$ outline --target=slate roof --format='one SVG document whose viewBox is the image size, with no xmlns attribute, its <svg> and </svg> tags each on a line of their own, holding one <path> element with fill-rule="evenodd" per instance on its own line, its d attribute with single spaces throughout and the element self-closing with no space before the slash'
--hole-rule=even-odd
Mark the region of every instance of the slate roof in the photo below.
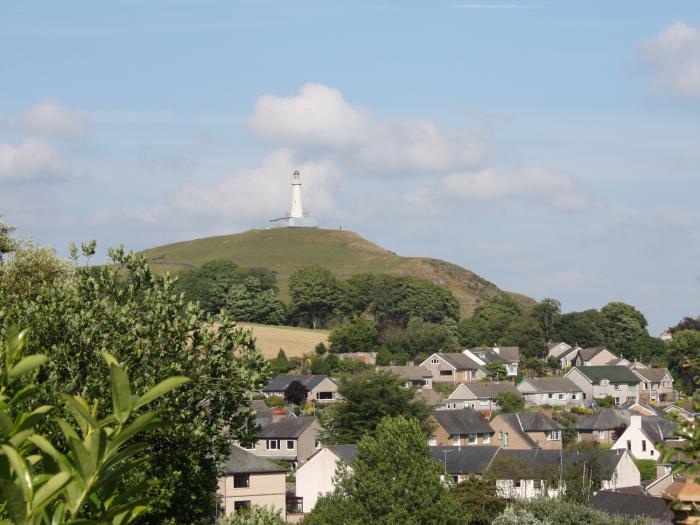
<svg viewBox="0 0 700 525">
<path fill-rule="evenodd" d="M 348 464 L 352 462 L 356 458 L 358 450 L 357 445 L 353 444 L 346 445 L 342 445 L 330 446 L 327 448 L 343 461 Z"/>
<path fill-rule="evenodd" d="M 494 431 L 489 425 L 484 417 L 471 408 L 463 409 L 436 410 L 431 413 L 443 429 L 449 434 L 489 433 L 493 435 Z"/>
<path fill-rule="evenodd" d="M 580 372 L 594 383 L 598 383 L 602 379 L 607 379 L 612 383 L 633 383 L 637 384 L 641 381 L 628 367 L 609 365 L 603 365 L 601 366 L 585 366 L 575 367 L 574 369 Z"/>
<path fill-rule="evenodd" d="M 313 416 L 302 416 L 300 417 L 285 417 L 264 427 L 258 435 L 258 439 L 292 439 L 297 438 L 317 419 Z"/>
<path fill-rule="evenodd" d="M 502 381 L 500 382 L 483 382 L 463 383 L 464 387 L 468 388 L 477 398 L 495 398 L 499 393 L 508 392 L 521 396 L 521 393 L 515 388 L 514 383 Z"/>
<path fill-rule="evenodd" d="M 235 445 L 231 447 L 230 455 L 224 464 L 223 469 L 224 474 L 229 475 L 251 473 L 283 473 L 288 471 L 285 468 L 275 464 L 263 458 L 261 458 Z"/>
<path fill-rule="evenodd" d="M 641 368 L 639 369 L 634 369 L 635 373 L 643 377 L 645 381 L 650 382 L 661 382 L 668 372 L 667 368 Z"/>
<path fill-rule="evenodd" d="M 421 380 L 425 378 L 431 378 L 432 374 L 426 367 L 422 366 L 409 365 L 403 366 L 395 366 L 384 366 L 378 367 L 378 370 L 389 372 L 411 381 L 417 380 Z"/>
<path fill-rule="evenodd" d="M 416 392 L 415 398 L 423 399 L 428 406 L 436 406 L 442 404 L 444 400 L 435 390 L 431 389 L 423 389 Z"/>
<path fill-rule="evenodd" d="M 546 415 L 540 412 L 520 412 L 522 413 L 508 414 L 515 417 L 521 429 L 527 432 L 538 431 L 560 430 L 564 429 L 561 425 Z"/>
<path fill-rule="evenodd" d="M 608 350 L 603 347 L 592 347 L 590 348 L 584 348 L 579 350 L 579 354 L 584 362 L 590 360 L 597 355 L 603 351 Z"/>
<path fill-rule="evenodd" d="M 605 490 L 600 490 L 591 499 L 588 504 L 591 508 L 613 515 L 632 517 L 645 517 L 654 519 L 655 521 L 670 522 L 674 519 L 674 512 L 668 508 L 667 503 L 663 498 L 644 495 L 622 493 Z"/>
<path fill-rule="evenodd" d="M 487 373 L 487 371 L 472 359 L 466 355 L 460 352 L 454 352 L 450 353 L 437 353 L 436 355 L 458 370 L 481 370 Z"/>
<path fill-rule="evenodd" d="M 611 430 L 623 425 L 629 425 L 631 415 L 629 410 L 624 409 L 602 408 L 598 412 L 594 413 L 579 421 L 576 425 L 576 429 L 585 431 L 602 430 Z"/>
<path fill-rule="evenodd" d="M 619 408 L 628 410 L 636 412 L 632 407 L 636 405 L 655 415 L 663 417 L 665 416 L 665 412 L 662 410 L 647 403 L 631 401 L 627 401 L 627 402 L 620 404 Z"/>
<path fill-rule="evenodd" d="M 497 347 L 498 351 L 491 347 L 477 347 L 469 350 L 473 353 L 488 364 L 494 362 L 513 363 L 519 361 L 519 347 Z"/>
<path fill-rule="evenodd" d="M 481 474 L 485 473 L 494 457 L 499 453 L 499 447 L 495 446 L 472 445 L 463 447 L 451 446 L 434 446 L 430 447 L 430 452 L 433 458 L 445 466 L 445 470 L 451 475 L 458 475 Z"/>
<path fill-rule="evenodd" d="M 550 392 L 570 392 L 572 391 L 581 392 L 581 388 L 576 385 L 573 381 L 565 377 L 544 377 L 540 378 L 527 378 L 522 381 L 526 381 L 536 388 L 537 392 L 541 392 L 545 393 Z"/>
<path fill-rule="evenodd" d="M 291 375 L 279 375 L 269 381 L 267 385 L 261 390 L 264 392 L 279 392 L 284 391 L 291 382 L 296 380 L 300 382 L 309 390 L 311 390 L 317 386 L 325 379 L 329 379 L 333 381 L 328 375 L 316 375 L 310 374 L 308 375 L 301 375 L 297 376 Z"/>
<path fill-rule="evenodd" d="M 678 439 L 674 435 L 678 424 L 662 417 L 654 416 L 642 416 L 642 428 L 646 435 L 655 443 L 659 443 L 663 442 L 667 439 Z"/>
<path fill-rule="evenodd" d="M 534 468 L 536 473 L 554 468 L 573 464 L 579 461 L 587 459 L 590 453 L 588 452 L 572 450 L 547 450 L 539 449 L 525 450 L 501 449 L 498 455 L 499 458 L 512 459 L 519 458 L 530 463 Z M 618 463 L 623 456 L 625 451 L 621 450 L 603 449 L 594 449 L 600 460 L 601 470 L 604 479 L 609 479 L 613 474 Z"/>
</svg>

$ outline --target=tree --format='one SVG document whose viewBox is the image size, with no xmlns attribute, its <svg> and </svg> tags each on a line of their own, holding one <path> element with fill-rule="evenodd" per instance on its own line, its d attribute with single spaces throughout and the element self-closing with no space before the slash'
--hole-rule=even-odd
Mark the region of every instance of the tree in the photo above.
<svg viewBox="0 0 700 525">
<path fill-rule="evenodd" d="M 627 518 L 619 516 L 614 516 L 591 508 L 585 505 L 563 499 L 541 498 L 539 499 L 515 503 L 514 507 L 525 511 L 545 524 L 570 525 L 578 525 L 582 524 L 593 525 L 645 525 L 648 521 L 644 518 Z"/>
<path fill-rule="evenodd" d="M 642 482 L 648 482 L 656 479 L 657 475 L 657 464 L 655 460 L 650 460 L 638 459 L 633 461 L 640 472 Z"/>
<path fill-rule="evenodd" d="M 504 363 L 499 361 L 494 361 L 494 362 L 487 364 L 486 367 L 488 371 L 495 375 L 496 381 L 500 380 L 501 376 L 505 378 L 507 374 L 507 369 Z"/>
<path fill-rule="evenodd" d="M 640 344 L 645 344 L 650 337 L 646 329 L 648 323 L 643 314 L 633 306 L 620 302 L 611 302 L 603 307 L 600 311 L 604 321 L 602 326 L 607 348 L 629 359 L 640 357 L 639 352 Z"/>
<path fill-rule="evenodd" d="M 558 300 L 550 298 L 545 298 L 533 308 L 533 316 L 537 321 L 542 332 L 546 340 L 550 340 L 553 334 L 554 328 L 557 321 L 561 314 L 561 304 Z"/>
<path fill-rule="evenodd" d="M 255 294 L 247 288 L 244 284 L 234 284 L 229 289 L 226 298 L 226 310 L 234 320 L 242 322 L 250 322 L 255 321 L 256 314 L 255 307 Z"/>
<path fill-rule="evenodd" d="M 256 506 L 252 506 L 247 509 L 244 508 L 230 514 L 225 525 L 284 525 L 285 523 L 280 514 L 280 511 L 265 507 Z"/>
<path fill-rule="evenodd" d="M 459 322 L 459 330 L 462 340 L 462 345 L 469 347 L 490 346 L 499 341 L 511 323 L 523 314 L 523 307 L 506 294 L 505 293 L 477 308 L 472 316 Z"/>
<path fill-rule="evenodd" d="M 442 479 L 443 466 L 432 459 L 423 430 L 417 420 L 400 417 L 382 419 L 376 429 L 376 433 L 364 436 L 358 443 L 358 452 L 351 469 L 341 469 L 335 494 L 321 498 L 304 523 L 312 525 L 332 524 L 343 525 L 369 523 L 376 525 L 410 524 L 415 525 L 460 525 L 464 523 L 464 518 L 457 502 Z"/>
<path fill-rule="evenodd" d="M 583 504 L 587 504 L 591 497 L 601 488 L 604 477 L 604 467 L 601 455 L 601 450 L 596 442 L 581 442 L 576 447 L 578 453 L 574 462 L 565 466 L 562 470 L 562 477 L 566 488 L 565 493 L 565 498 L 570 501 Z"/>
<path fill-rule="evenodd" d="M 495 481 L 482 479 L 475 476 L 469 476 L 463 481 L 452 487 L 452 492 L 461 508 L 466 518 L 466 525 L 490 525 L 494 517 L 500 514 L 504 509 L 506 505 L 506 500 L 498 496 Z"/>
<path fill-rule="evenodd" d="M 692 330 L 700 332 L 700 317 L 694 318 L 686 316 L 679 323 L 673 327 L 669 328 L 670 332 L 675 335 L 675 333 L 680 331 L 687 330 Z"/>
<path fill-rule="evenodd" d="M 538 322 L 534 316 L 528 313 L 520 316 L 512 320 L 508 327 L 498 339 L 498 342 L 504 346 L 519 346 L 523 358 L 532 358 L 540 360 L 546 358 L 546 338 Z"/>
<path fill-rule="evenodd" d="M 405 388 L 403 379 L 391 373 L 370 371 L 365 373 L 340 379 L 338 392 L 340 400 L 328 407 L 321 417 L 323 441 L 332 444 L 347 444 L 356 443 L 366 434 L 374 432 L 382 418 L 400 416 L 416 419 L 427 436 L 432 430 L 428 420 L 430 409 L 422 400 L 415 398 L 415 388 Z"/>
<path fill-rule="evenodd" d="M 37 295 L 42 287 L 59 285 L 72 279 L 76 270 L 69 262 L 57 258 L 53 249 L 40 247 L 28 241 L 14 244 L 10 256 L 0 260 L 0 303 L 4 302 L 8 304 L 17 301 L 30 300 Z"/>
<path fill-rule="evenodd" d="M 524 409 L 524 398 L 520 395 L 510 392 L 501 392 L 496 396 L 495 400 L 503 413 L 516 413 Z"/>
<path fill-rule="evenodd" d="M 289 384 L 285 390 L 284 395 L 285 401 L 296 405 L 300 405 L 307 399 L 308 393 L 308 389 L 301 382 L 297 380 L 292 380 Z"/>
<path fill-rule="evenodd" d="M 605 320 L 599 311 L 592 309 L 581 312 L 572 312 L 561 315 L 555 323 L 553 339 L 567 342 L 572 345 L 577 344 L 583 347 L 597 347 L 606 345 L 603 327 Z"/>
<path fill-rule="evenodd" d="M 378 333 L 377 324 L 373 321 L 369 321 L 361 318 L 357 318 L 348 322 L 340 324 L 334 327 L 329 336 L 330 350 L 335 353 L 362 352 L 366 352 L 373 351 L 374 347 L 378 345 Z"/>
<path fill-rule="evenodd" d="M 700 332 L 692 330 L 682 330 L 675 333 L 669 347 L 668 353 L 669 370 L 677 381 L 677 385 L 687 394 L 692 394 L 695 389 L 697 378 L 700 377 Z"/>
<path fill-rule="evenodd" d="M 287 373 L 295 367 L 295 363 L 291 362 L 287 357 L 283 349 L 279 349 L 277 356 L 269 361 L 271 371 L 272 375 L 276 375 L 283 374 Z"/>
<path fill-rule="evenodd" d="M 13 252 L 16 247 L 16 240 L 12 237 L 12 233 L 16 230 L 16 227 L 5 224 L 2 219 L 2 214 L 0 214 L 0 263 L 6 255 Z"/>
<path fill-rule="evenodd" d="M 344 296 L 341 284 L 329 270 L 316 266 L 307 266 L 294 271 L 289 277 L 289 291 L 292 301 L 291 306 L 300 317 L 309 322 L 314 329 L 326 322 L 329 318 L 344 305 Z"/>
<path fill-rule="evenodd" d="M 527 510 L 521 507 L 510 505 L 500 514 L 492 522 L 493 525 L 546 525 L 550 523 L 540 520 Z"/>
<path fill-rule="evenodd" d="M 453 352 L 459 350 L 459 344 L 457 339 L 452 333 L 448 327 L 442 324 L 430 323 L 414 317 L 410 319 L 405 330 L 404 350 L 411 359 L 422 353 L 447 352 Z"/>
<path fill-rule="evenodd" d="M 287 306 L 278 297 L 275 291 L 271 289 L 266 289 L 257 294 L 254 299 L 253 305 L 253 309 L 255 313 L 255 321 L 259 323 L 277 325 L 285 324 L 287 317 Z"/>
<path fill-rule="evenodd" d="M 268 377 L 264 358 L 255 348 L 251 334 L 234 326 L 226 316 L 204 319 L 201 311 L 175 294 L 173 278 L 154 275 L 144 258 L 118 250 L 110 250 L 112 263 L 91 272 L 75 271 L 73 277 L 43 284 L 31 297 L 0 297 L 0 322 L 10 319 L 32 328 L 33 337 L 29 347 L 51 348 L 51 359 L 41 370 L 33 402 L 51 404 L 61 392 L 93 399 L 110 398 L 100 357 L 100 351 L 107 351 L 129 370 L 135 389 L 143 390 L 172 375 L 185 375 L 193 380 L 175 394 L 158 400 L 153 407 L 172 422 L 168 427 L 151 429 L 145 438 L 151 443 L 149 457 L 130 473 L 135 478 L 163 480 L 154 490 L 158 499 L 151 512 L 140 519 L 145 523 L 208 523 L 216 504 L 216 479 L 219 465 L 228 455 L 231 440 L 237 437 L 245 441 L 253 440 L 256 420 L 248 406 L 255 391 L 263 386 Z M 40 429 L 50 437 L 58 439 L 56 426 L 42 425 Z"/>
</svg>

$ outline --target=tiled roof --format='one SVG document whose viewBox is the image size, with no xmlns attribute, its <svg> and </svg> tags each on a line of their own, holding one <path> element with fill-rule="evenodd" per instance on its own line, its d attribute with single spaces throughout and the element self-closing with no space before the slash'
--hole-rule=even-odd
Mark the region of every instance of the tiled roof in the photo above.
<svg viewBox="0 0 700 525">
<path fill-rule="evenodd" d="M 670 438 L 675 438 L 674 434 L 677 428 L 677 423 L 674 422 L 662 417 L 654 416 L 642 416 L 642 428 L 649 438 L 655 443 L 661 443 Z"/>
<path fill-rule="evenodd" d="M 524 381 L 529 383 L 539 392 L 580 392 L 581 388 L 576 385 L 573 381 L 565 377 L 560 377 L 525 378 Z"/>
<path fill-rule="evenodd" d="M 627 409 L 601 408 L 598 412 L 594 413 L 579 421 L 576 425 L 576 429 L 585 431 L 602 430 L 611 430 L 617 428 L 622 425 L 629 425 L 631 413 Z"/>
<path fill-rule="evenodd" d="M 546 415 L 540 412 L 522 412 L 520 413 L 514 414 L 518 420 L 522 429 L 527 432 L 538 431 L 560 430 L 564 429 L 561 425 Z"/>
<path fill-rule="evenodd" d="M 283 467 L 279 466 L 242 449 L 235 445 L 231 447 L 230 454 L 223 467 L 223 472 L 228 475 L 250 473 L 280 473 L 288 471 Z"/>
<path fill-rule="evenodd" d="M 588 504 L 591 508 L 614 515 L 633 517 L 643 517 L 650 518 L 656 522 L 666 522 L 670 523 L 674 517 L 674 512 L 668 508 L 668 503 L 663 498 L 645 495 L 629 494 L 605 490 L 601 490 L 592 497 Z"/>
<path fill-rule="evenodd" d="M 502 382 L 481 382 L 463 383 L 463 385 L 473 393 L 476 398 L 495 398 L 498 394 L 506 392 L 512 393 L 521 396 L 521 392 L 517 390 L 512 382 L 500 381 Z"/>
<path fill-rule="evenodd" d="M 485 418 L 475 411 L 469 408 L 464 409 L 448 410 L 437 410 L 433 411 L 432 415 L 447 433 L 451 435 L 456 434 L 483 433 L 494 433 L 494 430 L 490 427 Z"/>
<path fill-rule="evenodd" d="M 437 353 L 436 355 L 438 356 L 458 370 L 485 370 L 469 357 L 459 352 L 454 352 L 452 353 Z"/>
<path fill-rule="evenodd" d="M 506 363 L 510 363 L 519 361 L 519 347 L 478 347 L 469 350 L 487 363 L 487 364 L 498 361 Z"/>
<path fill-rule="evenodd" d="M 492 460 L 499 453 L 499 447 L 493 446 L 472 445 L 463 447 L 451 446 L 436 446 L 430 447 L 430 451 L 433 458 L 445 466 L 445 470 L 451 475 L 462 475 L 475 474 L 480 475 L 484 474 Z"/>
<path fill-rule="evenodd" d="M 264 392 L 279 392 L 284 391 L 291 382 L 296 380 L 300 382 L 309 390 L 313 389 L 325 379 L 329 379 L 333 381 L 328 375 L 317 375 L 309 374 L 307 375 L 279 375 L 272 379 L 262 390 Z"/>
<path fill-rule="evenodd" d="M 600 353 L 608 349 L 601 347 L 592 347 L 590 348 L 584 348 L 579 350 L 579 354 L 584 361 L 588 361 Z"/>
<path fill-rule="evenodd" d="M 640 379 L 630 370 L 627 367 L 606 365 L 600 366 L 585 366 L 575 367 L 574 370 L 577 370 L 594 383 L 598 383 L 602 379 L 607 379 L 613 383 L 639 383 Z"/>
<path fill-rule="evenodd" d="M 378 367 L 378 370 L 389 372 L 408 380 L 420 380 L 426 378 L 431 378 L 432 376 L 431 372 L 424 366 L 407 365 L 405 366 L 382 366 Z"/>
<path fill-rule="evenodd" d="M 285 417 L 264 427 L 258 435 L 258 439 L 276 439 L 297 438 L 317 419 L 313 416 L 303 416 L 301 417 Z"/>
<path fill-rule="evenodd" d="M 621 450 L 603 449 L 594 449 L 594 452 L 570 450 L 545 450 L 539 449 L 525 450 L 501 449 L 497 457 L 507 459 L 520 458 L 527 461 L 533 466 L 536 473 L 542 470 L 548 470 L 574 464 L 579 461 L 588 459 L 589 455 L 593 453 L 600 461 L 603 479 L 610 479 L 612 476 L 618 463 L 623 456 L 625 451 Z"/>
<path fill-rule="evenodd" d="M 667 368 L 640 368 L 638 369 L 634 369 L 635 373 L 644 378 L 645 381 L 650 382 L 661 382 L 668 372 Z"/>
<path fill-rule="evenodd" d="M 436 406 L 442 404 L 444 400 L 435 390 L 431 389 L 425 389 L 421 390 L 416 390 L 416 399 L 421 399 L 429 406 Z"/>
</svg>

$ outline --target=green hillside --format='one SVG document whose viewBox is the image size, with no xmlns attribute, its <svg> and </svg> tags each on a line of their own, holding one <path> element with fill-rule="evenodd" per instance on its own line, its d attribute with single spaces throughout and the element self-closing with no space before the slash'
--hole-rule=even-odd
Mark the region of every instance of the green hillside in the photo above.
<svg viewBox="0 0 700 525">
<path fill-rule="evenodd" d="M 309 228 L 252 230 L 238 234 L 210 237 L 181 242 L 148 249 L 143 252 L 151 261 L 155 270 L 176 272 L 195 267 L 214 259 L 229 259 L 241 266 L 265 266 L 277 272 L 281 296 L 286 299 L 288 295 L 288 276 L 295 268 L 315 264 L 328 268 L 338 277 L 342 279 L 361 273 L 386 273 L 399 276 L 412 276 L 426 279 L 450 289 L 459 301 L 463 315 L 469 315 L 478 305 L 499 293 L 498 287 L 470 271 L 456 265 L 437 259 L 409 257 L 402 257 L 384 249 L 352 232 Z M 512 295 L 524 302 L 533 302 L 529 298 L 516 294 Z"/>
</svg>

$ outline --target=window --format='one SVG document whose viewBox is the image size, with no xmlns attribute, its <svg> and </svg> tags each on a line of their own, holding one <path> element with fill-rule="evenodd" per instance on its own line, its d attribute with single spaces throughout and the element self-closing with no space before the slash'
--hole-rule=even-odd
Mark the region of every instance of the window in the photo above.
<svg viewBox="0 0 700 525">
<path fill-rule="evenodd" d="M 620 384 L 616 384 L 618 383 L 614 384 L 614 390 L 616 390 L 616 391 L 620 390 Z"/>
<path fill-rule="evenodd" d="M 571 393 L 571 399 L 573 400 L 577 400 L 578 398 L 578 394 L 574 392 L 575 393 Z"/>
<path fill-rule="evenodd" d="M 468 443 L 471 444 L 476 444 L 477 442 L 477 434 L 469 434 L 468 437 Z"/>
<path fill-rule="evenodd" d="M 646 440 L 642 440 L 642 451 L 645 452 L 647 451 L 647 444 Z"/>
<path fill-rule="evenodd" d="M 555 396 L 554 395 L 553 393 L 548 393 L 548 398 L 551 399 Z"/>
<path fill-rule="evenodd" d="M 453 436 L 453 445 L 456 446 L 460 446 L 461 436 L 462 435 L 456 434 L 454 435 Z"/>
<path fill-rule="evenodd" d="M 280 448 L 280 441 L 279 439 L 273 440 L 267 440 L 266 442 L 266 446 L 267 450 L 279 450 Z"/>
<path fill-rule="evenodd" d="M 565 394 L 561 393 L 558 394 L 558 399 L 561 400 L 565 399 Z"/>
<path fill-rule="evenodd" d="M 600 383 L 602 387 L 603 386 L 608 386 L 609 384 L 609 380 L 607 379 L 601 379 Z"/>
<path fill-rule="evenodd" d="M 247 509 L 251 507 L 251 501 L 249 500 L 244 500 L 240 501 L 235 501 L 234 504 L 234 511 L 237 511 L 243 509 Z"/>
<path fill-rule="evenodd" d="M 552 430 L 547 433 L 547 440 L 550 441 L 556 441 L 561 440 L 561 431 L 559 430 Z"/>
<path fill-rule="evenodd" d="M 331 391 L 322 391 L 316 393 L 316 399 L 319 400 L 331 400 L 335 399 L 335 392 Z"/>
<path fill-rule="evenodd" d="M 632 448 L 632 444 L 631 440 L 627 440 L 627 450 L 631 452 Z"/>
<path fill-rule="evenodd" d="M 440 362 L 439 358 L 435 357 L 431 359 L 431 364 L 439 364 Z"/>
<path fill-rule="evenodd" d="M 613 398 L 614 402 L 614 406 L 615 404 L 616 406 L 620 404 L 620 399 L 619 397 L 615 397 Z"/>
<path fill-rule="evenodd" d="M 459 476 L 455 475 L 452 476 L 452 481 L 454 484 L 458 484 L 459 482 Z"/>
<path fill-rule="evenodd" d="M 321 442 L 320 440 L 316 439 L 314 444 L 314 448 L 316 449 L 320 449 L 322 447 Z"/>
<path fill-rule="evenodd" d="M 503 435 L 503 446 L 508 446 L 509 444 L 509 436 L 508 432 L 504 432 Z"/>
<path fill-rule="evenodd" d="M 440 370 L 440 375 L 443 376 L 450 376 L 452 375 L 452 371 L 450 370 Z"/>
<path fill-rule="evenodd" d="M 286 449 L 289 450 L 294 450 L 295 448 L 295 444 L 296 444 L 294 440 L 286 440 Z"/>
<path fill-rule="evenodd" d="M 489 434 L 482 434 L 482 440 L 483 444 L 489 444 L 491 439 L 491 435 Z"/>
<path fill-rule="evenodd" d="M 480 401 L 480 405 L 483 406 L 488 406 L 489 402 L 489 399 L 481 399 Z"/>
<path fill-rule="evenodd" d="M 518 488 L 521 487 L 521 480 L 517 479 L 515 480 L 514 481 L 514 487 Z"/>
<path fill-rule="evenodd" d="M 250 485 L 250 476 L 247 474 L 234 474 L 233 479 L 233 488 L 248 488 Z"/>
<path fill-rule="evenodd" d="M 533 488 L 537 490 L 540 490 L 542 486 L 542 480 L 536 479 L 537 480 L 533 480 Z"/>
</svg>

